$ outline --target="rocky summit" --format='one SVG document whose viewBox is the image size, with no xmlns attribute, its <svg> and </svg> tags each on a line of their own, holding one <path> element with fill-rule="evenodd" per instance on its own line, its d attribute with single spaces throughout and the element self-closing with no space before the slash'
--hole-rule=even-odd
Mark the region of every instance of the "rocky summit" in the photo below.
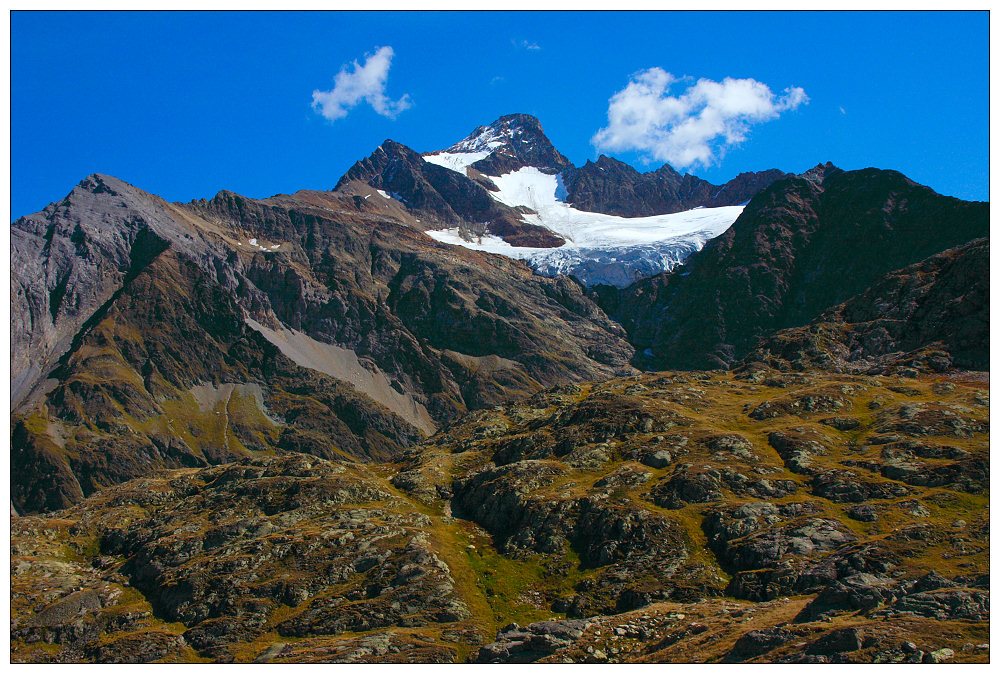
<svg viewBox="0 0 1000 674">
<path fill-rule="evenodd" d="M 186 204 L 172 203 L 108 175 L 87 176 L 63 200 L 11 224 L 11 660 L 18 663 L 139 662 L 300 663 L 929 663 L 989 662 L 989 205 L 944 197 L 890 169 L 842 170 L 826 162 L 798 176 L 769 168 L 716 186 L 666 166 L 644 173 L 606 156 L 577 168 L 548 141 L 537 118 L 506 115 L 444 150 L 420 153 L 390 139 L 349 169 L 333 189 L 253 199 L 227 191 Z"/>
</svg>

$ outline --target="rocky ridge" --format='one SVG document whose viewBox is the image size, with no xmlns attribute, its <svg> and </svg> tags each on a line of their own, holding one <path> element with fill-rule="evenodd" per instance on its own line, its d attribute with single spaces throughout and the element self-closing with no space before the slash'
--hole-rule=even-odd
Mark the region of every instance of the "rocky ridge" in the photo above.
<svg viewBox="0 0 1000 674">
<path fill-rule="evenodd" d="M 749 354 L 759 340 L 778 330 L 805 325 L 827 310 L 883 281 L 883 276 L 988 234 L 989 204 L 944 197 L 894 171 L 871 169 L 844 171 L 822 165 L 808 175 L 779 180 L 753 198 L 733 226 L 672 272 L 638 282 L 623 290 L 599 289 L 593 293 L 608 313 L 624 326 L 639 354 L 637 366 L 650 369 L 726 367 Z M 946 325 L 933 328 L 942 334 Z"/>
<path fill-rule="evenodd" d="M 774 169 L 759 172 L 743 173 L 722 185 L 715 185 L 689 174 L 682 175 L 667 164 L 654 171 L 643 173 L 618 160 L 601 155 L 595 162 L 588 161 L 580 168 L 567 169 L 562 176 L 567 188 L 567 201 L 582 210 L 613 214 L 625 217 L 642 217 L 684 211 L 700 207 L 714 207 L 739 205 L 747 202 L 758 192 L 776 181 L 793 175 Z"/>
</svg>

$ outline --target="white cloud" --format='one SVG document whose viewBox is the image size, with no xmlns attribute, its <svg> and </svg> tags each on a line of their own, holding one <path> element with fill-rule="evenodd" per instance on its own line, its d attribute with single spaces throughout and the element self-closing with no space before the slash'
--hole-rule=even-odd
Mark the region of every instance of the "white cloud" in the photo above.
<svg viewBox="0 0 1000 674">
<path fill-rule="evenodd" d="M 516 47 L 525 49 L 530 51 L 534 51 L 541 50 L 541 47 L 537 43 L 526 40 L 520 40 L 512 39 L 512 43 Z"/>
<path fill-rule="evenodd" d="M 344 65 L 334 79 L 334 88 L 329 91 L 314 90 L 312 108 L 327 119 L 333 121 L 345 117 L 351 108 L 363 101 L 369 103 L 378 114 L 394 119 L 397 114 L 411 107 L 412 103 L 408 94 L 395 101 L 387 97 L 385 92 L 388 73 L 394 53 L 392 47 L 386 46 L 377 49 L 374 54 L 366 55 L 364 65 L 359 65 L 357 60 L 353 61 L 353 68 L 349 71 L 349 65 Z"/>
<path fill-rule="evenodd" d="M 711 164 L 724 153 L 726 148 L 740 143 L 746 139 L 750 126 L 777 118 L 782 112 L 796 108 L 809 100 L 801 87 L 786 88 L 781 96 L 775 96 L 767 85 L 752 79 L 725 78 L 722 82 L 700 79 L 677 96 L 668 95 L 674 84 L 691 82 L 689 78 L 679 79 L 661 68 L 655 67 L 634 74 L 625 88 L 614 95 L 609 101 L 608 124 L 594 135 L 591 142 L 600 150 L 621 151 L 635 150 L 680 168 Z"/>
</svg>

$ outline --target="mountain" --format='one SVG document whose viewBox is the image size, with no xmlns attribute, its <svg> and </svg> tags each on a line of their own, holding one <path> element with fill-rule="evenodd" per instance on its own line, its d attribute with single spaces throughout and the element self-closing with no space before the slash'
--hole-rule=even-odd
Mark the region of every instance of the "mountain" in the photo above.
<svg viewBox="0 0 1000 674">
<path fill-rule="evenodd" d="M 932 255 L 989 234 L 989 204 L 944 197 L 894 171 L 873 169 L 846 171 L 821 166 L 805 176 L 779 180 L 753 198 L 733 225 L 673 273 L 647 279 L 621 291 L 598 293 L 606 310 L 628 330 L 630 340 L 640 353 L 639 366 L 654 369 L 723 367 L 745 356 L 760 339 L 778 330 L 807 324 L 829 308 L 865 291 L 888 273 L 916 263 Z"/>
<path fill-rule="evenodd" d="M 540 274 L 551 276 L 569 274 L 588 286 L 603 284 L 624 287 L 639 279 L 671 269 L 730 225 L 753 194 L 786 174 L 775 170 L 741 176 L 720 187 L 686 174 L 682 176 L 667 165 L 652 173 L 640 174 L 626 164 L 605 157 L 578 169 L 553 147 L 536 118 L 518 114 L 503 116 L 488 126 L 477 127 L 469 136 L 445 150 L 423 154 L 423 167 L 411 160 L 408 169 L 393 168 L 387 177 L 385 162 L 373 162 L 378 168 L 355 166 L 340 183 L 353 178 L 375 187 L 414 182 L 399 176 L 422 171 L 437 175 L 442 167 L 451 171 L 455 181 L 477 195 L 470 203 L 486 203 L 486 194 L 514 211 L 458 213 L 450 226 L 429 225 L 429 234 L 440 241 L 522 259 Z M 402 197 L 417 206 L 427 201 L 422 194 Z M 471 188 L 472 182 L 484 189 L 483 193 Z M 709 207 L 704 213 L 693 210 Z"/>
<path fill-rule="evenodd" d="M 627 373 L 632 368 L 698 368 L 733 363 L 778 330 L 804 326 L 832 307 L 871 288 L 869 295 L 821 323 L 839 325 L 839 345 L 797 347 L 804 337 L 777 334 L 758 356 L 778 368 L 803 367 L 802 353 L 824 353 L 823 368 L 836 359 L 857 361 L 846 370 L 875 367 L 889 352 L 934 349 L 939 367 L 986 367 L 986 288 L 959 271 L 983 267 L 982 247 L 940 277 L 925 269 L 884 276 L 987 233 L 988 206 L 942 197 L 892 171 L 841 171 L 830 164 L 775 183 L 751 200 L 731 229 L 721 207 L 653 217 L 630 219 L 631 251 L 654 261 L 630 266 L 648 272 L 693 254 L 684 270 L 631 284 L 613 243 L 619 217 L 585 214 L 533 188 L 557 189 L 565 161 L 542 139 L 540 127 L 516 116 L 486 128 L 452 149 L 498 152 L 509 161 L 546 160 L 491 179 L 493 193 L 462 172 L 436 165 L 391 140 L 348 172 L 333 192 L 303 192 L 254 201 L 226 191 L 212 199 L 174 205 L 108 176 L 89 176 L 62 201 L 12 224 L 12 466 L 27 477 L 12 486 L 14 505 L 21 512 L 62 508 L 107 485 L 164 468 L 213 464 L 278 449 L 365 460 L 388 460 L 461 415 L 555 385 Z M 546 216 L 584 219 L 576 238 L 589 246 L 563 246 L 532 258 L 548 279 L 509 259 L 468 249 L 491 244 L 442 245 L 455 238 L 425 227 L 458 219 L 534 217 L 513 205 L 524 195 Z M 583 291 L 567 274 L 613 280 L 626 288 Z M 666 231 L 679 232 L 665 243 L 657 240 Z"/>
<path fill-rule="evenodd" d="M 436 243 L 418 230 L 411 213 L 369 187 L 367 198 L 350 193 L 305 193 L 253 201 L 225 191 L 212 200 L 173 205 L 108 176 L 90 176 L 60 202 L 12 224 L 12 466 L 26 476 L 13 487 L 14 504 L 20 512 L 64 507 L 104 486 L 158 469 L 220 462 L 273 451 L 302 451 L 325 457 L 388 458 L 471 409 L 494 405 L 554 385 L 628 372 L 632 350 L 621 331 L 570 279 L 538 277 L 518 262 Z"/>
</svg>

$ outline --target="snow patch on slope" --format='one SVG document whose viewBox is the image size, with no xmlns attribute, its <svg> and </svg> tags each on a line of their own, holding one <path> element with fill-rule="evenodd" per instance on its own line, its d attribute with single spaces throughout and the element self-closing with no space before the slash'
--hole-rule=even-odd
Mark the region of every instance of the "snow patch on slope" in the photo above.
<svg viewBox="0 0 1000 674">
<path fill-rule="evenodd" d="M 558 248 L 536 248 L 512 246 L 499 237 L 488 235 L 469 241 L 462 238 L 457 228 L 442 230 L 434 230 L 424 232 L 441 243 L 455 245 L 523 260 L 537 273 L 544 276 L 573 275 L 586 286 L 605 285 L 625 287 L 640 279 L 670 270 L 682 263 L 689 255 L 701 249 L 717 233 L 706 230 L 695 231 L 663 241 L 636 243 L 578 245 L 570 241 Z"/>
<path fill-rule="evenodd" d="M 488 157 L 499 148 L 507 144 L 513 137 L 515 133 L 520 134 L 520 129 L 513 131 L 509 129 L 496 129 L 492 127 L 484 127 L 478 134 L 474 134 L 445 150 L 422 156 L 425 161 L 436 164 L 463 174 L 467 176 L 467 169 L 470 165 Z"/>
<path fill-rule="evenodd" d="M 492 151 L 482 151 L 478 152 L 463 152 L 459 153 L 443 152 L 437 154 L 424 156 L 423 159 L 428 162 L 442 166 L 465 175 L 467 167 L 476 162 L 489 156 Z"/>
<path fill-rule="evenodd" d="M 525 260 L 537 273 L 547 276 L 572 274 L 587 286 L 602 284 L 624 287 L 642 278 L 673 269 L 692 253 L 701 249 L 707 241 L 725 232 L 742 212 L 743 207 L 698 208 L 681 213 L 635 218 L 628 218 L 578 210 L 565 202 L 566 192 L 560 175 L 547 174 L 534 167 L 526 167 L 511 173 L 491 178 L 500 190 L 491 196 L 510 207 L 526 206 L 537 212 L 522 216 L 525 222 L 545 227 L 567 239 L 563 246 L 543 249 L 511 246 L 497 236 L 484 236 L 472 242 L 462 239 L 457 228 L 425 232 L 436 240 Z"/>
<path fill-rule="evenodd" d="M 505 129 L 500 129 L 490 126 L 484 128 L 477 134 L 471 135 L 448 149 L 448 152 L 463 153 L 473 153 L 484 152 L 488 154 L 507 143 L 514 136 L 514 131 L 509 128 Z M 520 135 L 520 128 L 515 131 Z"/>
<path fill-rule="evenodd" d="M 248 246 L 264 252 L 275 252 L 280 249 L 282 244 L 274 244 L 269 247 L 266 245 L 262 244 L 255 238 L 250 238 L 247 242 Z M 236 245 L 243 248 L 243 242 L 237 242 Z"/>
</svg>

